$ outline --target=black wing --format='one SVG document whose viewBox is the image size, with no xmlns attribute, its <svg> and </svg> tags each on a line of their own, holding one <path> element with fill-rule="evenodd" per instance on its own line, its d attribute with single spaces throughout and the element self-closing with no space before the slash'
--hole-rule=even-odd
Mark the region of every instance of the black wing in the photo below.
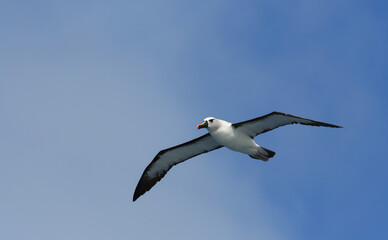
<svg viewBox="0 0 388 240">
<path fill-rule="evenodd" d="M 242 122 L 233 124 L 234 127 L 239 128 L 253 138 L 254 137 L 260 134 L 288 124 L 299 124 L 316 126 L 320 126 L 336 128 L 343 128 L 340 126 L 326 123 L 304 118 L 299 117 L 284 113 L 278 112 L 273 112 L 271 113 L 257 118 Z"/>
<path fill-rule="evenodd" d="M 222 147 L 222 145 L 218 144 L 208 133 L 200 137 L 179 145 L 163 150 L 158 153 L 153 160 L 147 167 L 144 171 L 134 192 L 133 201 L 135 201 L 139 197 L 149 190 L 159 181 L 160 181 L 173 166 L 186 160 L 196 156 Z"/>
</svg>

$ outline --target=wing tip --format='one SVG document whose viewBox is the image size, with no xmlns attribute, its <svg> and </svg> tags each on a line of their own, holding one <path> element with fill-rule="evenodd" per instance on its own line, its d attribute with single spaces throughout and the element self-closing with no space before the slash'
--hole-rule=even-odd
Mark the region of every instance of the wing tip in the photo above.
<svg viewBox="0 0 388 240">
<path fill-rule="evenodd" d="M 140 182 L 139 185 L 135 190 L 132 201 L 134 202 L 140 197 L 152 188 L 153 185 L 148 187 L 143 185 L 140 185 Z"/>
<path fill-rule="evenodd" d="M 136 195 L 136 191 L 134 195 L 133 194 L 133 199 L 132 199 L 134 203 L 141 195 L 137 194 Z"/>
<path fill-rule="evenodd" d="M 134 202 L 141 196 L 151 189 L 156 183 L 156 182 L 160 180 L 154 181 L 146 181 L 144 173 L 143 175 L 139 181 L 138 185 L 136 187 L 133 197 L 133 202 Z"/>
<path fill-rule="evenodd" d="M 320 122 L 320 126 L 328 127 L 335 128 L 344 128 L 341 126 L 332 124 Z"/>
<path fill-rule="evenodd" d="M 145 193 L 141 193 L 139 187 L 140 186 L 137 186 L 134 193 L 133 197 L 132 201 L 133 200 L 134 203 L 140 196 L 144 194 Z"/>
</svg>

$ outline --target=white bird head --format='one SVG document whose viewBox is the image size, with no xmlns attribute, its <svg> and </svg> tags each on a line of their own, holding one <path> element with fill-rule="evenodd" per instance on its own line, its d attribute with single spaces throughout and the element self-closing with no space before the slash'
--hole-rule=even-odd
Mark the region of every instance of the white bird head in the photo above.
<svg viewBox="0 0 388 240">
<path fill-rule="evenodd" d="M 206 128 L 210 131 L 210 130 L 217 129 L 220 125 L 220 120 L 213 117 L 208 117 L 206 118 L 205 118 L 203 123 L 199 124 L 197 127 L 197 129 Z"/>
</svg>

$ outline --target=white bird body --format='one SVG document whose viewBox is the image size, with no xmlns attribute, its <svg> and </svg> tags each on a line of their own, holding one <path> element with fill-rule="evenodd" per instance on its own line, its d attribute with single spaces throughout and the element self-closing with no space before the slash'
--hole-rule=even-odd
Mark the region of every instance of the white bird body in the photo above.
<svg viewBox="0 0 388 240">
<path fill-rule="evenodd" d="M 215 121 L 212 123 L 218 122 L 218 126 L 216 128 L 208 127 L 208 130 L 210 134 L 217 143 L 232 150 L 250 155 L 256 155 L 259 150 L 260 152 L 260 146 L 256 144 L 252 138 L 248 135 L 242 131 L 240 131 L 233 127 L 231 123 L 223 120 L 211 118 L 208 118 L 204 120 L 208 120 L 212 119 Z"/>
<path fill-rule="evenodd" d="M 143 173 L 135 190 L 133 201 L 152 188 L 156 183 L 162 179 L 165 175 L 173 166 L 196 156 L 222 147 L 226 147 L 232 150 L 247 154 L 252 158 L 266 161 L 274 156 L 275 152 L 260 146 L 255 143 L 253 138 L 258 135 L 282 126 L 292 124 L 297 124 L 337 128 L 341 127 L 335 125 L 295 116 L 279 112 L 274 112 L 257 118 L 242 122 L 236 123 L 232 123 L 211 117 L 205 118 L 203 123 L 198 125 L 197 128 L 205 128 L 210 132 L 202 136 L 182 144 L 160 151 L 146 168 Z"/>
</svg>

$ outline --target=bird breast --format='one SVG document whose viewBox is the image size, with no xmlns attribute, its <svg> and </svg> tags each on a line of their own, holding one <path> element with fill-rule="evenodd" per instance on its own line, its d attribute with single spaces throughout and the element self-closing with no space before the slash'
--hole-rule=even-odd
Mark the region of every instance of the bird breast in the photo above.
<svg viewBox="0 0 388 240">
<path fill-rule="evenodd" d="M 254 150 L 257 146 L 256 143 L 247 135 L 240 131 L 236 129 L 231 125 L 223 127 L 222 127 L 218 129 L 215 131 L 211 131 L 210 133 L 216 142 L 232 150 L 241 152 L 246 153 L 251 153 L 253 148 Z"/>
</svg>

